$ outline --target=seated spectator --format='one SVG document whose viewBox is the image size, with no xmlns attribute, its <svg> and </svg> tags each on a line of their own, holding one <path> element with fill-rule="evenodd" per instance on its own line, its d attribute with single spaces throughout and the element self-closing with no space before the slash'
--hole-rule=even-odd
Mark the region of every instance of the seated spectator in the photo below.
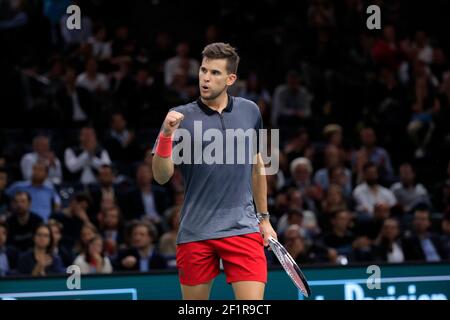
<svg viewBox="0 0 450 320">
<path fill-rule="evenodd" d="M 96 213 L 100 211 L 100 205 L 105 197 L 112 199 L 113 203 L 121 207 L 125 206 L 124 194 L 120 189 L 120 185 L 116 183 L 116 178 L 115 173 L 111 165 L 107 164 L 103 164 L 98 169 L 97 180 L 98 182 L 89 186 L 89 192 L 92 199 L 92 211 Z"/>
<path fill-rule="evenodd" d="M 399 172 L 400 176 L 400 181 L 391 186 L 391 190 L 395 196 L 397 201 L 403 212 L 408 213 L 412 211 L 417 204 L 425 204 L 430 206 L 431 204 L 427 191 L 423 185 L 415 182 L 416 175 L 413 167 L 409 163 L 405 163 L 400 166 Z"/>
<path fill-rule="evenodd" d="M 48 226 L 50 227 L 52 234 L 53 240 L 53 253 L 54 255 L 58 255 L 61 259 L 64 267 L 66 268 L 72 264 L 74 258 L 69 250 L 61 244 L 62 235 L 63 229 L 63 224 L 53 219 L 49 219 Z"/>
<path fill-rule="evenodd" d="M 30 211 L 31 203 L 31 197 L 27 192 L 19 191 L 13 196 L 12 211 L 12 215 L 6 220 L 9 232 L 8 243 L 23 251 L 27 250 L 33 246 L 33 234 L 35 230 L 43 221 L 40 216 Z"/>
<path fill-rule="evenodd" d="M 63 227 L 64 232 L 63 237 L 61 241 L 67 248 L 72 248 L 75 244 L 77 239 L 79 238 L 82 227 L 85 224 L 92 224 L 91 219 L 88 214 L 91 201 L 90 197 L 84 193 L 76 193 L 71 199 L 68 207 L 63 209 L 63 210 L 52 215 L 51 218 L 61 223 Z"/>
<path fill-rule="evenodd" d="M 128 195 L 127 208 L 127 213 L 125 219 L 129 220 L 134 219 L 138 219 L 144 217 L 148 218 L 159 230 L 161 227 L 162 215 L 164 211 L 169 205 L 166 189 L 163 187 L 152 184 L 153 178 L 153 173 L 149 165 L 142 163 L 137 167 L 136 176 L 136 188 L 130 191 Z"/>
<path fill-rule="evenodd" d="M 334 212 L 342 210 L 348 210 L 348 205 L 344 198 L 342 190 L 340 186 L 333 184 L 329 186 L 324 198 L 321 203 L 321 213 L 319 219 L 322 227 L 328 230 L 330 226 L 329 224 L 331 216 Z"/>
<path fill-rule="evenodd" d="M 325 246 L 336 249 L 339 255 L 342 255 L 348 257 L 352 254 L 352 245 L 355 238 L 353 234 L 350 229 L 351 228 L 352 218 L 350 213 L 346 210 L 341 210 L 333 213 L 331 217 L 331 224 L 332 228 L 330 232 L 326 233 L 323 237 L 323 242 Z"/>
<path fill-rule="evenodd" d="M 97 61 L 91 57 L 86 62 L 85 67 L 85 71 L 78 75 L 76 82 L 76 86 L 83 88 L 87 90 L 93 94 L 99 94 L 104 92 L 109 89 L 109 83 L 106 75 L 97 71 Z"/>
<path fill-rule="evenodd" d="M 388 189 L 378 184 L 378 170 L 376 164 L 369 162 L 364 165 L 363 171 L 364 173 L 364 182 L 358 185 L 353 191 L 353 195 L 359 220 L 370 219 L 374 214 L 375 205 L 385 205 L 391 208 L 397 204 L 394 194 Z"/>
<path fill-rule="evenodd" d="M 382 228 L 377 238 L 374 243 L 373 252 L 374 250 L 375 261 L 385 261 L 389 263 L 399 263 L 404 262 L 404 255 L 401 242 L 400 235 L 400 230 L 399 223 L 396 219 L 392 218 L 388 218 L 384 220 Z"/>
<path fill-rule="evenodd" d="M 198 73 L 200 65 L 195 59 L 189 58 L 189 52 L 190 50 L 189 43 L 185 42 L 180 42 L 177 46 L 176 50 L 177 54 L 176 56 L 169 59 L 165 62 L 164 69 L 164 81 L 166 86 L 172 86 L 177 70 L 186 66 L 187 76 L 193 79 L 198 78 Z"/>
<path fill-rule="evenodd" d="M 50 142 L 48 137 L 43 135 L 37 135 L 33 140 L 33 152 L 28 153 L 23 156 L 20 163 L 22 174 L 24 180 L 31 180 L 32 178 L 33 166 L 38 162 L 44 162 L 48 168 L 48 181 L 56 185 L 61 183 L 62 179 L 62 169 L 60 160 L 56 157 L 54 153 L 50 148 Z"/>
<path fill-rule="evenodd" d="M 98 220 L 99 220 L 100 233 L 103 239 L 104 250 L 105 254 L 109 257 L 115 257 L 116 254 L 119 247 L 124 241 L 122 231 L 123 230 L 121 214 L 119 207 L 115 206 L 111 207 L 102 212 Z"/>
<path fill-rule="evenodd" d="M 82 274 L 90 274 L 101 273 L 103 274 L 112 273 L 113 269 L 109 257 L 105 256 L 102 237 L 96 235 L 94 238 L 88 241 L 86 251 L 77 256 L 72 264 L 79 266 Z"/>
<path fill-rule="evenodd" d="M 96 226 L 91 223 L 84 223 L 80 231 L 80 234 L 78 238 L 78 242 L 76 243 L 73 251 L 75 255 L 78 255 L 86 251 L 88 247 L 89 242 L 97 236 L 100 236 L 99 232 Z"/>
<path fill-rule="evenodd" d="M 311 177 L 313 170 L 310 160 L 306 158 L 296 158 L 290 165 L 290 169 L 292 177 L 291 181 L 289 181 L 287 185 L 290 187 L 296 187 L 301 192 L 303 196 L 303 200 L 306 206 L 306 208 L 314 212 L 318 211 L 317 210 L 317 203 L 321 200 L 322 196 L 322 189 L 318 186 L 313 183 Z"/>
<path fill-rule="evenodd" d="M 244 98 L 252 101 L 258 104 L 262 100 L 266 104 L 271 104 L 271 97 L 269 91 L 265 88 L 263 86 L 258 76 L 255 72 L 251 72 L 246 79 L 245 86 L 240 89 L 237 95 Z"/>
<path fill-rule="evenodd" d="M 335 263 L 336 261 L 337 253 L 335 249 L 325 247 L 306 240 L 299 225 L 290 225 L 284 232 L 282 239 L 283 239 L 283 244 L 288 252 L 300 266 L 306 264 L 326 262 Z M 269 264 L 279 264 L 279 260 L 273 257 L 273 252 L 269 257 Z"/>
<path fill-rule="evenodd" d="M 414 214 L 412 233 L 410 234 L 406 234 L 403 244 L 404 244 L 403 248 L 406 261 L 425 261 L 430 262 L 437 261 L 441 261 L 447 258 L 444 247 L 439 236 L 429 231 L 431 225 L 429 209 L 422 207 L 421 208 L 417 208 Z"/>
<path fill-rule="evenodd" d="M 8 183 L 8 176 L 6 171 L 2 168 L 0 168 L 0 222 L 2 221 L 6 221 L 8 207 L 9 205 L 9 201 L 10 201 L 8 196 L 6 193 L 6 187 Z"/>
<path fill-rule="evenodd" d="M 177 246 L 176 241 L 178 233 L 179 226 L 180 220 L 180 216 L 181 206 L 174 206 L 170 212 L 168 217 L 168 222 L 169 230 L 162 235 L 159 242 L 159 250 L 160 254 L 164 256 L 166 260 L 169 267 L 176 268 L 176 250 Z"/>
<path fill-rule="evenodd" d="M 364 176 L 364 167 L 369 162 L 373 163 L 378 169 L 381 180 L 387 183 L 391 182 L 393 178 L 393 170 L 390 157 L 388 153 L 384 148 L 377 146 L 377 140 L 375 132 L 373 128 L 367 127 L 360 131 L 361 148 L 353 153 L 352 158 L 352 164 L 353 172 L 356 176 L 358 184 L 362 181 Z"/>
<path fill-rule="evenodd" d="M 167 265 L 166 261 L 162 255 L 156 250 L 155 243 L 157 236 L 157 232 L 154 226 L 148 222 L 136 222 L 131 227 L 131 244 L 130 248 L 124 249 L 119 251 L 116 263 L 115 270 L 128 271 L 135 271 L 146 272 L 155 269 L 165 269 Z"/>
<path fill-rule="evenodd" d="M 8 230 L 6 224 L 0 221 L 0 277 L 15 274 L 17 266 L 18 261 L 19 251 L 15 248 L 13 246 L 7 245 Z"/>
<path fill-rule="evenodd" d="M 110 165 L 111 161 L 108 152 L 101 147 L 98 143 L 96 134 L 94 128 L 90 127 L 83 127 L 80 132 L 80 146 L 76 147 L 66 148 L 64 156 L 65 160 L 65 164 L 70 173 L 81 183 L 85 185 L 97 183 L 96 172 L 102 165 Z"/>
<path fill-rule="evenodd" d="M 291 138 L 289 139 L 284 148 L 280 156 L 285 153 L 287 162 L 290 163 L 297 158 L 301 158 L 303 157 L 308 159 L 311 161 L 314 159 L 315 149 L 310 138 L 310 136 L 307 130 L 301 127 L 296 134 Z M 281 158 L 280 163 L 281 165 Z"/>
<path fill-rule="evenodd" d="M 344 167 L 342 163 L 344 161 L 340 157 L 340 152 L 338 148 L 333 145 L 328 145 L 325 150 L 325 168 L 320 169 L 315 173 L 314 178 L 314 182 L 326 191 L 330 184 L 331 170 L 339 167 L 343 170 L 344 174 L 345 183 L 344 184 L 344 190 L 343 190 L 345 194 L 351 194 L 352 190 L 352 175 L 350 170 Z"/>
<path fill-rule="evenodd" d="M 21 254 L 19 258 L 18 267 L 19 272 L 25 274 L 29 274 L 33 276 L 45 276 L 51 274 L 60 274 L 65 272 L 61 258 L 53 253 L 53 238 L 50 227 L 46 224 L 42 224 L 37 227 L 33 236 L 33 247 L 26 252 Z"/>
<path fill-rule="evenodd" d="M 118 162 L 123 166 L 128 165 L 137 160 L 141 157 L 136 141 L 135 137 L 135 133 L 127 128 L 127 122 L 123 114 L 119 112 L 112 113 L 111 122 L 111 129 L 106 137 L 104 145 L 108 152 L 111 158 L 115 163 Z"/>
<path fill-rule="evenodd" d="M 31 181 L 20 181 L 12 184 L 7 190 L 8 197 L 11 197 L 19 191 L 27 192 L 31 198 L 31 211 L 37 214 L 45 221 L 47 221 L 52 213 L 60 208 L 61 204 L 61 199 L 54 187 L 50 182 L 46 182 L 48 175 L 48 168 L 44 162 L 36 162 L 33 166 Z"/>
<path fill-rule="evenodd" d="M 111 58 L 112 54 L 112 47 L 111 42 L 106 40 L 107 38 L 107 28 L 103 25 L 94 25 L 93 35 L 86 41 L 92 45 L 92 53 L 95 58 L 99 60 L 106 60 Z"/>
<path fill-rule="evenodd" d="M 299 74 L 296 71 L 290 70 L 287 75 L 285 84 L 282 84 L 276 87 L 273 98 L 272 123 L 274 127 L 278 127 L 281 122 L 284 125 L 296 126 L 305 124 L 305 120 L 308 120 L 311 116 L 311 104 L 313 97 L 306 88 L 301 85 L 301 79 Z"/>
</svg>

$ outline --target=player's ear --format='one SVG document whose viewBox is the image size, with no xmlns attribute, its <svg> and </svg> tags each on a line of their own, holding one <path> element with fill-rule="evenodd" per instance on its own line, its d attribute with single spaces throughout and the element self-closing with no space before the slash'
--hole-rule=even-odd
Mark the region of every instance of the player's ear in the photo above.
<svg viewBox="0 0 450 320">
<path fill-rule="evenodd" d="M 227 86 L 230 86 L 234 84 L 234 83 L 237 79 L 237 75 L 233 73 L 229 73 L 231 74 L 228 74 L 227 79 Z"/>
</svg>

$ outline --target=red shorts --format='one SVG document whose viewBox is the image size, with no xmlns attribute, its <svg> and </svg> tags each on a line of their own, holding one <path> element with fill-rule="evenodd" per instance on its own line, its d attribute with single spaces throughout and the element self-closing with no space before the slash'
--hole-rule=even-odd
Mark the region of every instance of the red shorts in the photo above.
<svg viewBox="0 0 450 320">
<path fill-rule="evenodd" d="M 220 272 L 220 258 L 222 261 L 227 283 L 231 283 L 239 281 L 252 281 L 267 282 L 267 264 L 264 249 L 263 239 L 260 233 L 255 233 L 216 239 L 185 243 L 177 245 L 176 261 L 179 272 L 180 283 L 184 285 L 197 285 L 208 282 L 215 278 Z"/>
</svg>

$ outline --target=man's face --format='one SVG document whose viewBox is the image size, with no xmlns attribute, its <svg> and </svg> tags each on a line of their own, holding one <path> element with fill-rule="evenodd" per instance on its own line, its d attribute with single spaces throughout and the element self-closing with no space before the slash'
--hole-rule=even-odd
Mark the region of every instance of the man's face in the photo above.
<svg viewBox="0 0 450 320">
<path fill-rule="evenodd" d="M 123 116 L 119 114 L 115 114 L 112 118 L 111 126 L 113 130 L 120 132 L 126 129 L 126 122 Z"/>
<path fill-rule="evenodd" d="M 104 223 L 106 227 L 112 229 L 117 227 L 119 223 L 119 213 L 117 209 L 111 209 L 105 212 Z"/>
<path fill-rule="evenodd" d="M 15 208 L 17 213 L 22 214 L 28 212 L 31 204 L 26 195 L 26 194 L 21 193 L 15 196 Z"/>
<path fill-rule="evenodd" d="M 388 219 L 384 222 L 383 229 L 385 237 L 391 240 L 395 240 L 396 238 L 399 234 L 399 228 L 398 224 L 395 220 L 391 219 Z"/>
<path fill-rule="evenodd" d="M 414 227 L 417 233 L 424 233 L 427 231 L 431 224 L 429 219 L 429 215 L 427 211 L 416 211 L 413 222 Z"/>
<path fill-rule="evenodd" d="M 139 249 L 144 248 L 150 245 L 152 241 L 152 239 L 149 235 L 147 228 L 144 226 L 137 226 L 133 229 L 132 234 L 132 242 L 133 246 Z"/>
<path fill-rule="evenodd" d="M 403 183 L 408 184 L 414 183 L 413 182 L 415 177 L 414 173 L 412 169 L 409 165 L 402 165 L 400 168 L 400 179 Z"/>
<path fill-rule="evenodd" d="M 114 180 L 114 176 L 111 168 L 109 167 L 101 167 L 99 170 L 99 181 L 101 185 L 106 186 L 110 186 L 112 185 Z"/>
<path fill-rule="evenodd" d="M 374 131 L 370 128 L 362 130 L 361 135 L 361 140 L 363 145 L 367 147 L 371 147 L 375 145 L 376 141 L 376 137 Z"/>
<path fill-rule="evenodd" d="M 214 100 L 219 96 L 230 86 L 235 82 L 236 78 L 236 74 L 228 74 L 226 67 L 227 67 L 227 59 L 212 59 L 204 58 L 200 67 L 199 74 L 199 80 L 200 94 L 203 99 L 208 100 Z"/>
<path fill-rule="evenodd" d="M 341 230 L 345 230 L 347 229 L 350 222 L 350 216 L 347 211 L 342 211 L 338 213 L 337 213 L 335 217 L 332 222 L 335 228 Z"/>
<path fill-rule="evenodd" d="M 296 181 L 304 182 L 309 180 L 310 176 L 309 170 L 308 169 L 306 165 L 300 164 L 296 166 L 294 172 L 294 177 Z"/>
<path fill-rule="evenodd" d="M 47 169 L 45 165 L 40 163 L 38 163 L 33 166 L 32 176 L 32 180 L 38 183 L 43 183 L 47 177 Z"/>
<path fill-rule="evenodd" d="M 50 150 L 50 147 L 48 138 L 42 137 L 38 139 L 37 139 L 34 144 L 33 146 L 35 151 L 40 154 L 47 152 Z"/>
<path fill-rule="evenodd" d="M 378 181 L 378 171 L 376 167 L 374 166 L 370 166 L 372 167 L 367 168 L 365 172 L 365 181 L 370 185 L 376 185 Z"/>
</svg>

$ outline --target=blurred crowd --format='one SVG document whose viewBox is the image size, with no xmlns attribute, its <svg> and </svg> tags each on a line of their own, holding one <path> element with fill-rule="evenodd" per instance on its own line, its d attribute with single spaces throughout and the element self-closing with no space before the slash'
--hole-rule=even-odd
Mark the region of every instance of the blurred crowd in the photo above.
<svg viewBox="0 0 450 320">
<path fill-rule="evenodd" d="M 202 4 L 183 1 L 131 1 L 121 5 L 106 1 L 32 0 L 0 1 L 0 42 L 5 49 L 0 54 L 0 100 L 3 108 L 0 133 L 0 276 L 23 274 L 38 276 L 64 272 L 71 263 L 80 266 L 82 273 L 141 272 L 175 268 L 176 236 L 184 194 L 183 180 L 178 169 L 167 184 L 162 186 L 153 181 L 150 151 L 169 108 L 197 99 L 200 52 L 206 44 L 218 41 L 228 42 L 237 47 L 242 59 L 237 83 L 230 89 L 230 94 L 252 100 L 260 107 L 266 129 L 280 129 L 280 145 L 270 151 L 280 158 L 280 172 L 267 176 L 269 212 L 280 240 L 300 265 L 420 261 L 436 262 L 450 259 L 450 49 L 444 30 L 438 22 L 449 6 L 445 0 L 430 4 L 426 13 L 410 1 L 375 1 L 383 12 L 382 30 L 369 31 L 365 26 L 367 2 L 360 0 L 337 1 L 313 0 L 281 5 L 269 0 L 254 2 L 213 1 L 207 6 L 212 14 L 194 21 L 193 17 L 204 11 Z M 81 30 L 68 30 L 66 9 L 71 3 L 79 4 L 82 13 Z M 269 266 L 279 263 L 271 252 L 267 252 Z"/>
</svg>

